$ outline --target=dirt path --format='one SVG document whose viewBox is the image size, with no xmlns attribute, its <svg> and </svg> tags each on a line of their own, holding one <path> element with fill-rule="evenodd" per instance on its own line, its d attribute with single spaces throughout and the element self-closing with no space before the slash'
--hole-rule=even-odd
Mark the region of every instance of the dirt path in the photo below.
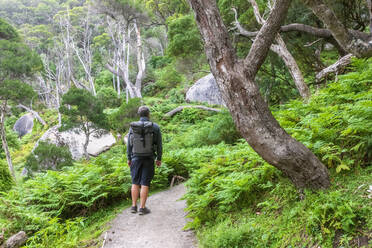
<svg viewBox="0 0 372 248">
<path fill-rule="evenodd" d="M 184 208 L 186 207 L 185 201 L 179 200 L 185 192 L 185 187 L 181 184 L 170 189 L 153 195 L 148 198 L 147 207 L 151 209 L 151 213 L 143 216 L 131 213 L 129 208 L 125 210 L 114 219 L 111 223 L 111 228 L 107 233 L 106 240 L 104 246 L 106 248 L 138 248 L 142 247 L 151 248 L 195 248 L 196 240 L 193 232 L 189 231 L 183 231 L 182 228 L 186 224 Z"/>
</svg>

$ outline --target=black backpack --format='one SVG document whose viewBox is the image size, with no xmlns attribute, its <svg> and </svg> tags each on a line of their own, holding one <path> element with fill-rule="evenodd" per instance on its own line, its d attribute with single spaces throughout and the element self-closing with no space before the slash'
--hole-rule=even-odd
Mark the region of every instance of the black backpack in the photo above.
<svg viewBox="0 0 372 248">
<path fill-rule="evenodd" d="M 130 136 L 130 140 L 132 147 L 132 154 L 136 156 L 145 157 L 149 157 L 154 155 L 154 136 L 153 123 L 149 121 L 136 121 L 138 122 L 134 122 L 130 123 L 131 131 Z"/>
</svg>

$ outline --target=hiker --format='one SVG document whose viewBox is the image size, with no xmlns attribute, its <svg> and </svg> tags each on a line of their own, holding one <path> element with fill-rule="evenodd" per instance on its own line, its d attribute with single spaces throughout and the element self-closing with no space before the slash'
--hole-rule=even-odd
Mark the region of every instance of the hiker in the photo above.
<svg viewBox="0 0 372 248">
<path fill-rule="evenodd" d="M 149 191 L 149 187 L 155 171 L 154 161 L 156 157 L 155 163 L 158 167 L 161 165 L 162 151 L 162 140 L 160 128 L 157 124 L 150 121 L 150 109 L 144 105 L 138 108 L 138 113 L 140 117 L 139 121 L 131 123 L 129 131 L 127 149 L 128 166 L 130 167 L 132 182 L 131 194 L 132 198 L 132 202 L 131 213 L 137 213 L 137 200 L 140 195 L 140 203 L 139 214 L 142 215 L 150 213 L 150 210 L 145 206 Z"/>
</svg>

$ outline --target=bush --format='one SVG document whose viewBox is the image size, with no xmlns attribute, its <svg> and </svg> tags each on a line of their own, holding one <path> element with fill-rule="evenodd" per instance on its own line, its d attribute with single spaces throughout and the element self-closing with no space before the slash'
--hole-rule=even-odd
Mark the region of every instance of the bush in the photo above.
<svg viewBox="0 0 372 248">
<path fill-rule="evenodd" d="M 106 108 L 110 108 L 119 107 L 120 105 L 121 100 L 122 99 L 118 98 L 117 92 L 111 87 L 102 87 L 97 93 L 97 99 L 102 102 L 102 103 Z"/>
<path fill-rule="evenodd" d="M 64 146 L 60 147 L 54 144 L 43 141 L 40 141 L 39 144 L 33 153 L 29 154 L 26 159 L 25 167 L 31 171 L 55 170 L 59 170 L 65 166 L 72 166 L 73 162 L 72 156 L 68 147 Z"/>
<path fill-rule="evenodd" d="M 128 103 L 127 104 L 124 100 L 120 107 L 112 113 L 108 117 L 111 128 L 115 130 L 120 133 L 124 133 L 129 129 L 130 123 L 130 122 L 135 121 L 138 119 L 138 112 L 137 114 L 138 109 L 141 105 L 141 99 L 139 98 L 133 98 L 128 101 Z"/>
<path fill-rule="evenodd" d="M 13 180 L 9 172 L 8 166 L 4 160 L 0 160 L 0 192 L 3 192 L 9 190 L 13 184 Z"/>
<path fill-rule="evenodd" d="M 159 90 L 162 90 L 169 89 L 173 88 L 183 81 L 183 79 L 182 75 L 177 72 L 174 65 L 170 64 L 171 65 L 166 66 L 163 68 L 156 71 L 155 70 L 156 85 Z"/>
</svg>

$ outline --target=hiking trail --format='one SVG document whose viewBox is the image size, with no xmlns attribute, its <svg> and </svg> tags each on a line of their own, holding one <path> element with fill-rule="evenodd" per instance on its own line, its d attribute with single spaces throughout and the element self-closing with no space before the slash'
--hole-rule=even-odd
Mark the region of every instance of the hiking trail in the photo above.
<svg viewBox="0 0 372 248">
<path fill-rule="evenodd" d="M 185 231 L 182 229 L 187 222 L 185 209 L 186 205 L 185 200 L 179 200 L 185 193 L 185 186 L 182 183 L 168 190 L 149 196 L 146 205 L 152 213 L 142 216 L 130 213 L 130 208 L 126 209 L 110 222 L 111 227 L 108 231 L 103 233 L 102 238 L 105 238 L 103 248 L 138 248 L 142 247 L 151 248 L 196 248 L 196 239 L 193 231 Z"/>
</svg>

